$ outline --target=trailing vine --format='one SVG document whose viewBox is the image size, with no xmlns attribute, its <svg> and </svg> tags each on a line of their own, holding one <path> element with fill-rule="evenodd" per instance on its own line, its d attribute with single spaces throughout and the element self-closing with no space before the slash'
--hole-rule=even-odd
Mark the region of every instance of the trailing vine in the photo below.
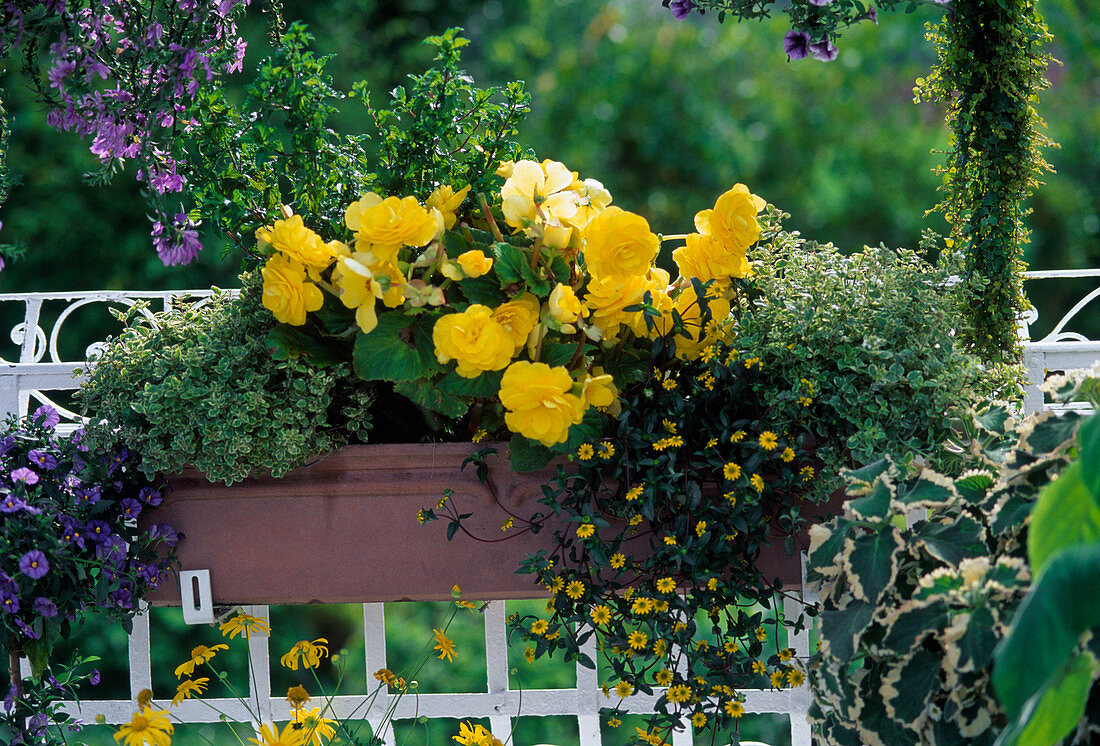
<svg viewBox="0 0 1100 746">
<path fill-rule="evenodd" d="M 1040 181 L 1040 174 L 1053 171 L 1042 155 L 1041 148 L 1055 145 L 1042 131 L 1045 125 L 1033 106 L 1039 92 L 1049 84 L 1042 75 L 1052 58 L 1041 48 L 1051 37 L 1032 0 L 957 0 L 952 13 L 927 33 L 938 50 L 938 60 L 927 79 L 917 79 L 916 100 L 944 102 L 952 135 L 945 165 L 940 167 L 943 199 L 938 206 L 952 226 L 952 240 L 966 258 L 966 281 L 972 288 L 974 300 L 965 311 L 973 323 L 963 332 L 966 343 L 986 359 L 1015 359 L 1018 355 L 1017 316 L 1029 306 L 1022 289 L 1022 252 L 1030 234 L 1023 221 L 1029 211 L 1023 204 Z"/>
</svg>

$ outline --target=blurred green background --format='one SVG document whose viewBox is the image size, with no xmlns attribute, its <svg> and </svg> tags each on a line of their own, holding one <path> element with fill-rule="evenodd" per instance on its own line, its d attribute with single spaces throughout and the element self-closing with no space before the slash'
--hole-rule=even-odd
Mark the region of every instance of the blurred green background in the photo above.
<svg viewBox="0 0 1100 746">
<path fill-rule="evenodd" d="M 943 12 L 942 6 L 921 3 L 913 14 L 883 13 L 877 26 L 865 22 L 842 38 L 837 62 L 788 61 L 783 52 L 784 16 L 760 23 L 720 24 L 710 15 L 677 22 L 657 0 L 335 0 L 321 3 L 287 0 L 285 17 L 306 21 L 317 36 L 316 49 L 337 55 L 329 67 L 340 87 L 364 78 L 378 101 L 409 72 L 422 70 L 428 59 L 421 38 L 460 25 L 472 40 L 465 57 L 468 69 L 482 85 L 521 79 L 528 83 L 534 108 L 520 136 L 542 156 L 562 161 L 583 176 L 602 180 L 622 207 L 644 214 L 657 231 L 689 231 L 693 214 L 738 180 L 791 214 L 790 227 L 851 251 L 866 245 L 916 246 L 922 228 L 944 229 L 941 217 L 924 213 L 937 201 L 934 150 L 947 146 L 947 133 L 936 106 L 912 104 L 913 80 L 926 72 L 934 57 L 923 28 Z M 237 261 L 222 259 L 214 236 L 196 263 L 184 268 L 163 268 L 150 247 L 147 222 L 132 173 L 124 173 L 106 190 L 83 186 L 80 175 L 93 163 L 82 141 L 51 131 L 10 63 L 2 83 L 14 118 L 10 165 L 24 180 L 0 211 L 3 240 L 25 242 L 29 256 L 0 273 L 0 290 L 179 288 L 234 285 Z M 1039 4 L 1056 38 L 1050 50 L 1061 63 L 1048 70 L 1052 86 L 1036 104 L 1059 148 L 1046 156 L 1056 170 L 1032 200 L 1033 240 L 1026 259 L 1035 270 L 1100 265 L 1100 44 L 1100 6 L 1088 0 L 1044 0 Z M 255 8 L 245 25 L 250 65 L 268 53 L 265 20 Z M 1040 308 L 1064 307 L 1081 286 L 1062 283 L 1041 288 Z M 365 129 L 357 106 L 337 122 L 346 132 Z"/>
<path fill-rule="evenodd" d="M 644 214 L 658 232 L 690 231 L 693 214 L 737 181 L 792 214 L 788 226 L 849 251 L 880 243 L 914 247 L 923 228 L 945 229 L 940 216 L 924 214 L 937 201 L 934 150 L 947 147 L 947 133 L 939 109 L 912 103 L 912 83 L 934 60 L 923 29 L 944 10 L 924 3 L 911 14 L 882 14 L 879 25 L 863 24 L 843 37 L 837 62 L 787 61 L 782 49 L 784 18 L 757 24 L 718 24 L 712 16 L 677 21 L 655 0 L 339 0 L 322 3 L 286 0 L 285 16 L 309 23 L 319 51 L 337 55 L 329 68 L 341 88 L 365 78 L 378 101 L 409 72 L 423 70 L 429 59 L 421 38 L 460 25 L 472 40 L 465 57 L 467 68 L 481 85 L 527 80 L 534 108 L 520 137 L 537 152 L 607 185 L 619 206 Z M 23 180 L 0 209 L 1 241 L 26 243 L 28 256 L 0 271 L 0 291 L 187 288 L 235 285 L 238 261 L 221 257 L 216 237 L 207 237 L 207 249 L 187 268 L 164 268 L 150 246 L 149 226 L 132 172 L 120 174 L 109 188 L 85 187 L 80 176 L 94 164 L 84 142 L 52 131 L 10 62 L 0 82 L 13 123 L 9 165 Z M 1032 200 L 1032 241 L 1026 259 L 1034 269 L 1100 266 L 1100 6 L 1091 0 L 1042 0 L 1039 5 L 1056 37 L 1050 51 L 1061 63 L 1048 71 L 1052 86 L 1036 104 L 1059 148 L 1046 153 L 1055 170 Z M 335 650 L 347 646 L 355 689 L 369 677 L 362 664 L 361 610 L 357 607 L 274 610 L 276 657 L 300 638 L 327 637 Z M 183 627 L 178 611 L 154 611 L 156 695 L 167 700 L 173 691 L 171 671 L 196 643 L 212 644 L 216 630 Z M 461 618 L 453 633 L 465 655 L 453 664 L 430 665 L 420 677 L 422 692 L 484 687 L 480 622 Z M 411 661 L 445 613 L 432 605 L 393 604 L 388 613 L 393 668 Z M 92 629 L 78 642 L 81 650 L 103 656 L 106 680 L 94 696 L 125 696 L 124 642 L 118 633 Z M 575 722 L 522 717 L 515 743 L 577 743 Z M 572 684 L 571 668 L 525 664 L 521 647 L 511 661 L 526 688 Z M 1096 282 L 1046 283 L 1032 299 L 1045 315 L 1067 307 Z M 244 27 L 250 43 L 246 70 L 267 54 L 266 28 L 257 8 Z M 783 745 L 783 718 L 747 718 L 744 735 Z M 452 723 L 411 739 L 410 743 L 446 744 L 457 727 Z M 352 133 L 365 127 L 357 111 L 340 118 L 339 127 Z M 228 657 L 234 670 L 243 675 L 243 657 Z M 202 742 L 181 732 L 177 744 Z M 114 743 L 107 732 L 99 732 L 100 743 Z M 276 688 L 293 682 L 279 673 Z"/>
</svg>

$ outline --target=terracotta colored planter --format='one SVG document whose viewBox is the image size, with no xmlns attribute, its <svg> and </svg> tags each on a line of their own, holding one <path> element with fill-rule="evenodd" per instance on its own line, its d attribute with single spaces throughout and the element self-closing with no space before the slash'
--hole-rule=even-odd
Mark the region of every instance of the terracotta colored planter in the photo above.
<svg viewBox="0 0 1100 746">
<path fill-rule="evenodd" d="M 198 471 L 188 471 L 169 480 L 173 488 L 151 520 L 169 524 L 187 537 L 178 546 L 182 570 L 210 569 L 213 600 L 218 604 L 296 604 L 450 599 L 452 586 L 459 585 L 466 599 L 496 599 L 545 596 L 530 575 L 515 573 L 525 555 L 553 546 L 554 525 L 504 541 L 501 527 L 512 513 L 525 519 L 540 509 L 541 487 L 554 470 L 518 475 L 509 470 L 503 455 L 491 456 L 488 484 L 479 483 L 473 467 L 459 468 L 475 447 L 469 443 L 368 445 L 348 447 L 277 479 L 258 477 L 230 486 L 209 483 Z M 417 510 L 435 506 L 446 488 L 453 491 L 452 501 L 461 513 L 474 513 L 467 525 L 471 533 L 490 542 L 478 541 L 460 532 L 447 542 L 445 520 L 419 525 Z M 787 555 L 778 541 L 761 559 L 767 577 L 780 577 L 787 586 L 801 584 L 799 557 Z M 149 600 L 155 605 L 179 605 L 179 586 L 170 582 Z"/>
</svg>

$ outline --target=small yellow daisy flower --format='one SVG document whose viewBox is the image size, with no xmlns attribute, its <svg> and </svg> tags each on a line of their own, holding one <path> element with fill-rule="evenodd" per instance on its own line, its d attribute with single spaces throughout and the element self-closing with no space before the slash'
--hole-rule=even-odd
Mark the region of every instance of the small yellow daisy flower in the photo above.
<svg viewBox="0 0 1100 746">
<path fill-rule="evenodd" d="M 584 583 L 578 580 L 574 580 L 569 582 L 565 589 L 566 595 L 570 598 L 575 600 L 580 598 L 583 596 L 585 589 Z"/>
<path fill-rule="evenodd" d="M 281 666 L 297 671 L 299 661 L 305 669 L 318 667 L 321 659 L 328 656 L 327 639 L 319 638 L 311 642 L 303 640 L 295 644 L 293 648 L 280 658 Z"/>
<path fill-rule="evenodd" d="M 626 559 L 625 555 L 621 553 L 614 553 L 609 560 L 611 567 L 615 569 L 621 569 L 625 565 Z"/>
<path fill-rule="evenodd" d="M 637 650 L 641 650 L 646 648 L 648 644 L 648 637 L 645 633 L 638 631 L 633 631 L 628 636 L 628 642 L 631 648 Z"/>
<path fill-rule="evenodd" d="M 630 696 L 634 693 L 634 688 L 632 684 L 626 681 L 619 681 L 614 688 L 616 695 L 621 698 L 625 698 Z"/>
<path fill-rule="evenodd" d="M 667 594 L 675 591 L 676 587 L 676 581 L 671 577 L 664 577 L 657 580 L 656 587 L 659 592 Z"/>
<path fill-rule="evenodd" d="M 456 646 L 453 640 L 447 637 L 442 629 L 433 629 L 433 633 L 436 643 L 433 648 L 440 651 L 437 657 L 443 659 L 453 662 L 456 651 Z"/>
<path fill-rule="evenodd" d="M 663 668 L 655 674 L 655 680 L 658 685 L 663 686 L 668 686 L 671 682 L 673 678 L 672 672 L 668 668 Z"/>
<path fill-rule="evenodd" d="M 741 718 L 745 713 L 744 707 L 741 702 L 731 700 L 725 704 L 723 708 L 726 714 L 734 718 Z"/>
<path fill-rule="evenodd" d="M 589 538 L 595 534 L 596 526 L 590 523 L 586 523 L 579 526 L 576 531 L 577 538 L 585 539 Z"/>
<path fill-rule="evenodd" d="M 594 455 L 594 449 L 592 445 L 588 443 L 584 443 L 577 449 L 577 456 L 580 460 L 585 461 L 592 459 Z"/>
<path fill-rule="evenodd" d="M 601 625 L 608 623 L 611 618 L 611 610 L 605 605 L 600 605 L 595 607 L 591 611 L 591 618 L 594 624 Z"/>
<path fill-rule="evenodd" d="M 536 619 L 531 625 L 530 630 L 532 634 L 539 635 L 545 634 L 549 628 L 549 621 L 542 619 Z"/>
</svg>

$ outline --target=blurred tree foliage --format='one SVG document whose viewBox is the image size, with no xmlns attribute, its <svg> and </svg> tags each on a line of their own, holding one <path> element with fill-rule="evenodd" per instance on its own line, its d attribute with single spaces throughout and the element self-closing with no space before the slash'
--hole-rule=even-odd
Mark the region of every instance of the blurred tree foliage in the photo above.
<svg viewBox="0 0 1100 746">
<path fill-rule="evenodd" d="M 677 22 L 656 0 L 473 0 L 338 0 L 322 3 L 289 0 L 283 4 L 287 20 L 303 19 L 317 36 L 317 51 L 337 55 L 329 67 L 339 88 L 364 78 L 379 97 L 426 64 L 430 52 L 419 43 L 423 36 L 460 24 L 473 41 L 464 61 L 481 84 L 526 79 L 534 102 L 521 139 L 540 154 L 605 183 L 622 207 L 644 213 L 656 229 L 668 233 L 688 230 L 695 211 L 708 207 L 713 195 L 739 180 L 793 214 L 792 228 L 851 250 L 866 244 L 917 245 L 921 227 L 946 228 L 939 216 L 923 216 L 936 200 L 934 167 L 942 158 L 930 151 L 948 144 L 942 112 L 930 105 L 913 106 L 912 81 L 926 73 L 935 55 L 924 37 L 924 23 L 937 20 L 944 9 L 928 4 L 911 14 L 883 13 L 878 26 L 863 22 L 844 36 L 837 62 L 788 61 L 782 49 L 784 18 L 757 23 L 718 23 L 711 14 Z M 2 290 L 188 287 L 234 283 L 237 258 L 221 259 L 212 243 L 189 268 L 163 268 L 150 248 L 133 175 L 124 173 L 106 190 L 84 186 L 79 176 L 93 164 L 83 142 L 49 130 L 15 71 L 7 71 L 4 82 L 12 118 L 11 168 L 23 177 L 2 210 L 2 240 L 26 242 L 29 255 L 0 273 Z M 1049 71 L 1053 85 L 1038 105 L 1061 149 L 1047 154 L 1056 171 L 1033 199 L 1031 265 L 1038 268 L 1096 265 L 1100 256 L 1100 42 L 1100 8 L 1086 0 L 1047 0 L 1042 7 L 1055 37 L 1051 52 L 1065 64 Z M 244 31 L 250 42 L 246 71 L 270 51 L 264 17 L 256 11 Z M 367 129 L 358 107 L 349 106 L 336 125 L 349 133 Z"/>
</svg>

